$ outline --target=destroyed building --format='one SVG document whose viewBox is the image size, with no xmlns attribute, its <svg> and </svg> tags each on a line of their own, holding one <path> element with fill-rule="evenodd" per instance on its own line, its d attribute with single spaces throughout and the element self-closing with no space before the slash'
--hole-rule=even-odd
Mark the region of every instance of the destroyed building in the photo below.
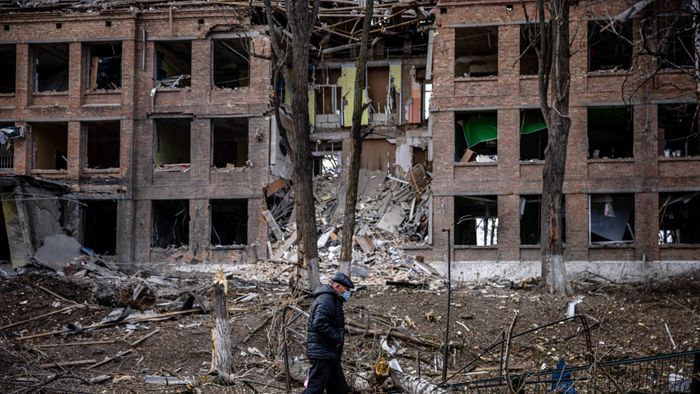
<svg viewBox="0 0 700 394">
<path fill-rule="evenodd" d="M 64 232 L 98 254 L 112 256 L 128 268 L 197 262 L 226 262 L 255 261 L 255 246 L 266 244 L 268 230 L 260 218 L 262 187 L 269 182 L 268 158 L 269 136 L 269 63 L 265 56 L 268 46 L 263 29 L 252 21 L 252 9 L 222 2 L 60 1 L 4 1 L 0 7 L 0 125 L 5 136 L 0 147 L 0 188 L 3 204 L 0 237 L 0 259 L 25 264 L 49 235 Z M 50 216 L 41 204 L 50 205 Z"/>
<path fill-rule="evenodd" d="M 12 260 L 25 261 L 42 241 L 28 215 L 16 214 L 50 184 L 61 216 L 50 228 L 67 233 L 100 254 L 114 254 L 123 264 L 152 266 L 198 262 L 251 262 L 265 258 L 289 258 L 293 199 L 290 162 L 270 106 L 270 95 L 277 89 L 283 101 L 279 126 L 290 127 L 291 92 L 282 83 L 271 87 L 268 30 L 259 2 L 178 2 L 25 0 L 3 3 L 0 19 L 0 66 L 9 72 L 0 74 L 0 126 L 7 132 L 0 150 L 4 221 L 0 244 L 7 242 Z M 376 1 L 367 69 L 357 70 L 363 2 L 322 2 L 310 44 L 309 106 L 321 248 L 338 241 L 344 197 L 344 171 L 349 158 L 355 74 L 366 73 L 363 153 L 357 236 L 360 262 L 371 260 L 376 241 L 389 240 L 400 253 L 440 266 L 448 256 L 448 228 L 457 278 L 467 279 L 496 275 L 514 277 L 537 276 L 540 238 L 540 200 L 547 127 L 539 111 L 537 62 L 527 18 L 534 18 L 534 2 L 480 1 Z M 591 0 L 572 5 L 571 120 L 565 179 L 565 255 L 570 272 L 592 270 L 602 274 L 675 272 L 698 264 L 700 209 L 700 145 L 693 80 L 687 74 L 661 64 L 652 83 L 642 78 L 654 60 L 637 57 L 642 17 L 663 13 L 652 6 L 610 28 L 610 20 L 635 2 Z M 692 65 L 684 55 L 688 37 L 667 44 L 673 65 Z M 325 249 L 320 255 L 329 262 L 338 254 Z"/>
</svg>

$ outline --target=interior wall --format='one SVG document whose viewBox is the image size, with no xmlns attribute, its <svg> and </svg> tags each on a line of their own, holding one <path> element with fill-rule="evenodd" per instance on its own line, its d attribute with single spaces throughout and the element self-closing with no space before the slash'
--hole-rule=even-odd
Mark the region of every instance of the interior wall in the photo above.
<svg viewBox="0 0 700 394">
<path fill-rule="evenodd" d="M 361 164 L 361 168 L 372 170 L 382 170 L 393 169 L 395 164 L 396 152 L 396 146 L 385 139 L 372 139 L 368 140 L 364 140 L 362 144 Z"/>
<path fill-rule="evenodd" d="M 34 168 L 39 169 L 67 169 L 67 161 L 63 157 L 67 158 L 68 138 L 68 124 L 64 122 L 58 122 L 54 123 L 38 123 L 32 124 L 32 132 L 34 144 Z"/>
</svg>

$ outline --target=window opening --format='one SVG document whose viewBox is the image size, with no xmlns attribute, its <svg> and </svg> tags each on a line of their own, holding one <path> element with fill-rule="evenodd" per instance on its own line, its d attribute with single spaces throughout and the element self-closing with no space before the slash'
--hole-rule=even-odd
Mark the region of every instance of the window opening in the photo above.
<svg viewBox="0 0 700 394">
<path fill-rule="evenodd" d="M 682 103 L 678 104 L 667 104 L 658 106 L 659 154 L 667 157 L 700 156 L 700 131 L 698 130 L 697 113 L 697 105 L 690 103 Z"/>
<path fill-rule="evenodd" d="M 590 225 L 590 240 L 591 244 L 633 243 L 635 238 L 634 233 L 634 221 L 635 207 L 633 194 L 592 194 L 590 197 L 590 207 L 589 211 Z"/>
<path fill-rule="evenodd" d="M 594 159 L 627 158 L 632 158 L 634 141 L 632 107 L 597 107 L 595 108 L 588 108 L 588 138 L 589 158 Z"/>
<path fill-rule="evenodd" d="M 588 21 L 588 61 L 589 71 L 600 71 L 607 70 L 611 71 L 622 70 L 630 70 L 632 59 L 632 20 L 622 23 L 609 24 L 607 20 L 602 21 Z"/>
<path fill-rule="evenodd" d="M 46 123 L 32 123 L 32 133 L 34 145 L 34 169 L 67 170 L 68 124 L 64 122 L 48 122 Z"/>
<path fill-rule="evenodd" d="M 169 165 L 187 165 L 189 168 L 190 158 L 190 133 L 191 119 L 181 118 L 173 119 L 158 119 L 154 120 L 155 131 L 156 133 L 154 152 L 155 165 L 159 167 L 166 167 Z"/>
<path fill-rule="evenodd" d="M 190 41 L 160 41 L 155 43 L 155 74 L 157 87 L 167 87 L 174 88 L 189 87 L 191 84 L 191 72 L 192 54 Z"/>
<path fill-rule="evenodd" d="M 659 244 L 700 244 L 700 192 L 679 192 L 675 193 L 659 193 Z"/>
<path fill-rule="evenodd" d="M 520 161 L 539 160 L 544 160 L 544 155 L 548 140 L 548 131 L 546 123 L 539 109 L 525 110 L 520 111 Z"/>
<path fill-rule="evenodd" d="M 220 199 L 210 201 L 211 213 L 211 245 L 218 246 L 247 245 L 248 201 L 245 199 Z"/>
<path fill-rule="evenodd" d="M 115 90 L 121 88 L 121 76 L 122 48 L 121 43 L 107 43 L 105 44 L 90 44 L 88 51 L 89 56 L 88 81 L 89 90 Z"/>
<path fill-rule="evenodd" d="M 15 92 L 16 76 L 16 49 L 15 45 L 0 45 L 0 70 L 3 70 L 0 73 L 0 94 L 11 94 Z"/>
<path fill-rule="evenodd" d="M 455 245 L 492 246 L 497 244 L 498 220 L 498 215 L 497 196 L 462 196 L 454 198 Z"/>
<path fill-rule="evenodd" d="M 84 126 L 87 133 L 87 167 L 91 169 L 119 168 L 120 164 L 120 121 L 102 121 L 100 122 L 85 122 Z"/>
<path fill-rule="evenodd" d="M 248 118 L 228 118 L 224 119 L 212 119 L 213 140 L 212 140 L 213 166 L 217 168 L 224 168 L 245 167 L 248 159 Z"/>
<path fill-rule="evenodd" d="M 456 162 L 493 162 L 497 161 L 497 111 L 481 111 L 479 112 L 471 112 L 455 113 L 455 156 L 454 158 Z"/>
<path fill-rule="evenodd" d="M 63 92 L 68 90 L 69 84 L 68 71 L 69 73 L 69 47 L 67 43 L 58 43 L 54 44 L 41 44 L 33 46 L 34 62 L 34 92 Z"/>
<path fill-rule="evenodd" d="M 246 87 L 250 85 L 250 57 L 249 53 L 250 43 L 250 38 L 240 38 L 238 39 L 221 39 L 213 40 L 213 73 L 214 85 L 219 88 L 231 88 Z"/>
<path fill-rule="evenodd" d="M 520 28 L 520 75 L 537 75 L 539 67 L 536 46 L 539 45 L 539 25 L 533 24 L 522 24 Z"/>
<path fill-rule="evenodd" d="M 455 29 L 455 77 L 471 77 L 494 76 L 498 76 L 498 26 L 487 26 L 485 27 L 473 27 L 459 28 Z"/>
<path fill-rule="evenodd" d="M 154 200 L 152 204 L 153 217 L 152 228 L 153 233 L 151 247 L 163 248 L 187 246 L 189 242 L 189 223 L 190 219 L 189 210 L 189 200 Z"/>
</svg>

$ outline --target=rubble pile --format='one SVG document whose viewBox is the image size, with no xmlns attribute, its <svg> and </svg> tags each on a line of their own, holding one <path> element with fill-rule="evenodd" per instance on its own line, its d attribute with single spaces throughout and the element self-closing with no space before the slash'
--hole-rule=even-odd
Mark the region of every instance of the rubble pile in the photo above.
<svg viewBox="0 0 700 394">
<path fill-rule="evenodd" d="M 431 175 L 419 163 L 399 178 L 386 171 L 361 170 L 358 183 L 358 196 L 355 227 L 352 274 L 364 285 L 403 284 L 413 286 L 429 285 L 431 281 L 438 287 L 439 275 L 435 269 L 424 262 L 422 256 L 413 256 L 403 252 L 404 247 L 418 248 L 430 242 L 431 190 L 430 185 Z M 318 246 L 322 274 L 330 275 L 338 268 L 341 249 L 340 236 L 342 232 L 346 185 L 339 169 L 334 169 L 314 178 L 314 189 L 318 234 Z M 283 233 L 282 238 L 273 235 L 276 241 L 270 245 L 272 260 L 296 262 L 296 230 L 293 218 L 284 225 L 278 222 Z M 293 206 L 290 202 L 291 189 L 276 189 L 274 199 L 280 203 L 272 205 L 270 209 L 275 219 L 291 217 Z"/>
</svg>

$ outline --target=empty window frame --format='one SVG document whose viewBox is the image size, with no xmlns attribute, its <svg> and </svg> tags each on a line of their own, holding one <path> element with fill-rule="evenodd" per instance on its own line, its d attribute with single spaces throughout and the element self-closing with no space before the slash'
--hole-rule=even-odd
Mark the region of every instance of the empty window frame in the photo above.
<svg viewBox="0 0 700 394">
<path fill-rule="evenodd" d="M 619 107 L 588 107 L 588 142 L 589 158 L 594 159 L 627 158 L 633 158 L 634 135 L 633 128 L 633 108 L 621 106 Z"/>
<path fill-rule="evenodd" d="M 520 228 L 520 241 L 521 245 L 539 245 L 541 237 L 541 195 L 521 195 L 519 202 Z M 562 195 L 562 242 L 565 242 L 566 238 L 565 204 L 565 196 Z"/>
<path fill-rule="evenodd" d="M 481 27 L 468 27 L 455 29 L 455 77 L 467 77 L 498 76 L 498 26 L 483 26 Z"/>
<path fill-rule="evenodd" d="M 497 244 L 498 230 L 498 211 L 497 196 L 459 196 L 454 198 L 454 224 L 455 232 L 454 239 L 455 245 L 488 246 L 492 246 Z"/>
<path fill-rule="evenodd" d="M 0 169 L 12 169 L 14 165 L 14 142 L 6 136 L 10 133 L 14 133 L 15 127 L 13 123 L 0 123 L 0 132 L 5 136 L 0 136 L 0 142 L 5 141 L 4 143 L 0 143 Z M 8 133 L 4 132 L 2 131 L 5 127 Z"/>
<path fill-rule="evenodd" d="M 91 249 L 96 253 L 102 255 L 116 255 L 117 225 L 117 201 L 113 200 L 86 200 L 82 202 L 84 216 L 83 217 L 83 246 Z"/>
<path fill-rule="evenodd" d="M 189 87 L 191 83 L 191 68 L 192 58 L 191 41 L 159 41 L 155 43 L 155 72 L 156 86 L 176 88 Z"/>
<path fill-rule="evenodd" d="M 629 70 L 631 66 L 633 53 L 632 42 L 632 20 L 622 23 L 609 24 L 608 20 L 588 21 L 588 71 L 617 70 Z"/>
<path fill-rule="evenodd" d="M 661 16 L 657 18 L 657 40 L 662 49 L 659 66 L 666 69 L 670 68 L 691 67 L 694 65 L 695 48 L 693 37 L 694 33 L 692 16 L 678 12 L 671 16 Z"/>
<path fill-rule="evenodd" d="M 212 141 L 212 163 L 215 168 L 245 167 L 248 159 L 248 118 L 220 118 L 222 119 L 212 119 L 211 124 L 213 136 Z"/>
<path fill-rule="evenodd" d="M 455 113 L 455 162 L 467 162 L 471 161 L 484 162 L 492 162 L 497 160 L 497 111 L 475 111 L 471 112 L 459 112 Z"/>
<path fill-rule="evenodd" d="M 659 154 L 668 157 L 696 156 L 700 155 L 700 132 L 698 128 L 697 113 L 697 108 L 696 104 L 688 103 L 679 103 L 675 104 L 668 104 L 658 105 L 658 114 Z"/>
<path fill-rule="evenodd" d="M 118 168 L 120 165 L 120 121 L 104 121 L 84 122 L 83 127 L 87 140 L 87 168 L 92 169 L 97 169 Z"/>
<path fill-rule="evenodd" d="M 634 223 L 635 209 L 634 194 L 591 194 L 589 197 L 589 238 L 591 244 L 602 244 L 633 243 L 635 238 L 634 233 Z"/>
<path fill-rule="evenodd" d="M 122 45 L 118 42 L 113 43 L 87 44 L 87 82 L 88 90 L 116 90 L 121 88 L 121 84 L 122 74 L 121 70 L 122 56 Z"/>
<path fill-rule="evenodd" d="M 34 76 L 34 92 L 63 92 L 68 90 L 69 86 L 69 45 L 66 43 L 55 43 L 51 44 L 41 44 L 31 45 L 34 62 L 33 72 Z"/>
<path fill-rule="evenodd" d="M 247 245 L 248 206 L 248 201 L 245 199 L 218 199 L 210 201 L 211 223 L 211 230 L 210 241 L 213 246 L 222 246 Z"/>
<path fill-rule="evenodd" d="M 395 112 L 396 108 L 396 104 L 393 97 L 396 92 L 394 87 L 394 83 L 390 84 L 390 69 L 388 65 L 383 67 L 367 67 L 367 93 L 370 100 L 370 113 L 375 114 L 385 114 L 388 112 Z M 389 92 L 390 87 L 392 91 Z"/>
<path fill-rule="evenodd" d="M 155 134 L 154 149 L 154 161 L 156 166 L 160 166 L 170 164 L 183 164 L 190 163 L 190 135 L 191 119 L 185 118 L 175 118 L 171 119 L 154 119 Z"/>
<path fill-rule="evenodd" d="M 249 54 L 250 42 L 250 38 L 238 38 L 236 39 L 219 39 L 213 40 L 213 82 L 215 87 L 222 88 L 231 88 L 246 87 L 250 85 L 250 58 Z"/>
<path fill-rule="evenodd" d="M 33 169 L 67 170 L 68 127 L 67 122 L 47 122 L 45 123 L 33 123 L 31 126 L 33 143 L 34 159 Z"/>
<path fill-rule="evenodd" d="M 314 90 L 315 95 L 314 99 L 316 115 L 340 115 L 342 108 L 342 89 L 338 82 L 341 76 L 341 68 L 330 68 L 324 67 L 316 69 L 314 77 L 315 81 Z"/>
<path fill-rule="evenodd" d="M 520 110 L 520 161 L 540 160 L 544 160 L 544 155 L 548 140 L 548 131 L 546 123 L 542 115 L 541 110 L 537 109 L 530 110 Z"/>
<path fill-rule="evenodd" d="M 531 24 L 526 24 L 520 25 L 520 75 L 537 75 L 539 70 L 536 45 L 539 45 L 539 26 L 533 23 Z"/>
<path fill-rule="evenodd" d="M 188 200 L 154 200 L 152 203 L 152 239 L 151 246 L 161 248 L 188 246 L 189 241 L 189 224 L 190 220 Z"/>
<path fill-rule="evenodd" d="M 659 193 L 659 244 L 700 244 L 700 192 L 678 192 L 674 193 Z"/>
<path fill-rule="evenodd" d="M 11 94 L 15 92 L 16 86 L 16 45 L 0 45 L 0 70 L 3 70 L 0 73 L 0 94 Z"/>
</svg>

